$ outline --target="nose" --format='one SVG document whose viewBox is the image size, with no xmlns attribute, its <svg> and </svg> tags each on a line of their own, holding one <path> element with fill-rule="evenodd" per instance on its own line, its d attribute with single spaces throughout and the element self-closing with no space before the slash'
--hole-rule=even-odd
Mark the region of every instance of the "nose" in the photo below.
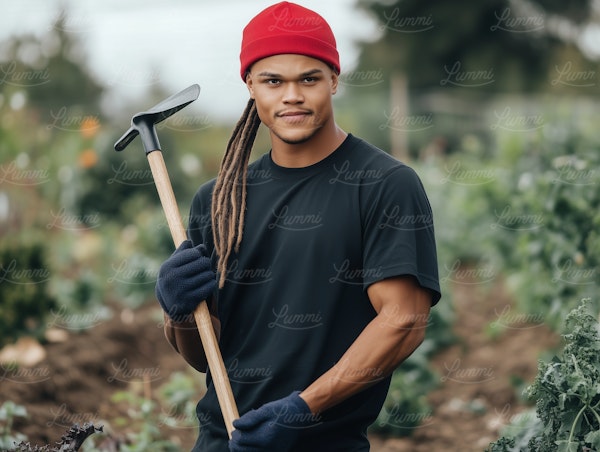
<svg viewBox="0 0 600 452">
<path fill-rule="evenodd" d="M 291 104 L 296 104 L 301 103 L 305 100 L 300 87 L 297 83 L 288 83 L 285 87 L 282 100 L 284 103 Z"/>
</svg>

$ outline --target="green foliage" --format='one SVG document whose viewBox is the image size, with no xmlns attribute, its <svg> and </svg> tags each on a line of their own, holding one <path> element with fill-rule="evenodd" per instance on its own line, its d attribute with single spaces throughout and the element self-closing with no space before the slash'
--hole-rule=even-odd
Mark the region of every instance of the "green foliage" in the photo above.
<svg viewBox="0 0 600 452">
<path fill-rule="evenodd" d="M 425 340 L 409 358 L 394 372 L 387 397 L 375 423 L 370 427 L 370 431 L 381 435 L 400 436 L 410 436 L 413 430 L 425 425 L 430 421 L 433 414 L 433 409 L 427 400 L 427 395 L 440 383 L 439 375 L 433 371 L 430 365 L 430 360 L 434 353 L 454 342 L 455 338 L 451 330 L 452 320 L 451 302 L 449 293 L 444 292 L 445 299 L 437 306 L 432 309 Z"/>
<path fill-rule="evenodd" d="M 418 349 L 415 353 L 399 367 L 393 376 L 389 391 L 381 411 L 375 423 L 370 427 L 370 431 L 382 435 L 387 435 L 399 437 L 411 435 L 414 429 L 427 424 L 431 420 L 433 413 L 432 408 L 427 400 L 427 394 L 439 384 L 439 376 L 432 371 L 424 353 Z"/>
<path fill-rule="evenodd" d="M 590 311 L 590 302 L 589 298 L 567 316 L 565 326 L 567 333 L 563 335 L 565 344 L 562 356 L 554 359 L 549 363 L 541 363 L 538 374 L 533 384 L 528 390 L 528 396 L 536 401 L 536 410 L 544 426 L 542 437 L 534 439 L 532 446 L 543 452 L 556 444 L 559 451 L 579 450 L 583 446 L 592 447 L 597 450 L 600 446 L 600 361 L 600 324 L 595 316 Z"/>
<path fill-rule="evenodd" d="M 127 444 L 121 445 L 121 452 L 143 452 L 148 450 L 152 450 L 158 452 L 179 452 L 180 448 L 170 440 L 163 439 L 158 425 L 156 412 L 157 402 L 139 395 L 130 391 L 121 391 L 114 394 L 111 398 L 112 403 L 124 403 L 129 407 L 127 411 L 128 417 L 120 417 L 114 420 L 115 425 L 131 428 L 127 435 Z"/>
<path fill-rule="evenodd" d="M 527 153 L 523 147 L 519 158 L 505 160 L 506 165 L 512 164 L 515 168 L 507 184 L 509 188 L 490 205 L 496 217 L 496 241 L 503 246 L 504 264 L 508 277 L 508 284 L 516 296 L 521 310 L 532 313 L 546 313 L 548 324 L 559 330 L 565 313 L 573 308 L 579 299 L 596 295 L 600 257 L 600 237 L 598 233 L 600 222 L 600 191 L 596 189 L 598 168 L 600 168 L 600 137 L 588 130 L 573 127 L 568 129 L 563 125 L 562 136 L 543 136 Z M 502 151 L 508 153 L 510 148 Z"/>
<path fill-rule="evenodd" d="M 168 427 L 179 428 L 197 428 L 198 421 L 196 415 L 196 401 L 201 393 L 205 392 L 205 387 L 199 388 L 197 383 L 198 379 L 182 372 L 177 372 L 172 374 L 168 382 L 163 385 L 159 390 L 160 401 L 169 408 L 167 414 L 162 418 L 161 422 Z"/>
<path fill-rule="evenodd" d="M 0 450 L 9 450 L 14 448 L 16 444 L 27 439 L 26 436 L 20 433 L 14 433 L 12 430 L 14 419 L 20 417 L 25 418 L 28 416 L 26 408 L 24 406 L 18 405 L 11 401 L 5 401 L 0 407 Z"/>
<path fill-rule="evenodd" d="M 600 322 L 598 318 L 598 305 L 592 305 L 591 299 L 584 299 L 577 308 L 573 309 L 566 317 L 564 338 L 565 344 L 561 356 L 554 357 L 550 362 L 540 362 L 537 376 L 526 392 L 529 399 L 536 402 L 536 416 L 528 425 L 519 427 L 520 433 L 512 438 L 506 436 L 491 445 L 490 452 L 499 451 L 527 450 L 533 452 L 576 452 L 582 450 L 600 450 Z M 527 449 L 520 448 L 500 448 L 520 440 L 525 437 L 529 438 Z"/>
<path fill-rule="evenodd" d="M 515 440 L 512 438 L 502 438 L 497 441 L 491 444 L 485 452 L 510 452 L 515 450 Z"/>
<path fill-rule="evenodd" d="M 175 372 L 170 377 L 167 382 L 158 388 L 157 394 L 153 395 L 147 394 L 142 395 L 142 386 L 133 384 L 129 389 L 114 393 L 110 399 L 112 403 L 121 408 L 126 414 L 108 419 L 113 428 L 104 434 L 96 435 L 100 438 L 114 435 L 113 430 L 120 430 L 125 437 L 119 446 L 119 452 L 144 452 L 150 450 L 158 452 L 182 452 L 181 446 L 168 438 L 168 429 L 192 429 L 195 433 L 198 427 L 198 423 L 195 412 L 195 401 L 206 388 L 200 384 L 198 379 L 185 372 Z M 89 452 L 103 452 L 96 447 L 94 438 L 84 444 L 84 451 Z"/>
<path fill-rule="evenodd" d="M 574 307 L 579 299 L 596 295 L 600 265 L 600 191 L 596 188 L 600 166 L 600 137 L 594 125 L 577 114 L 584 106 L 563 111 L 563 105 L 557 104 L 556 110 L 538 130 L 497 132 L 494 150 L 484 152 L 476 147 L 470 150 L 464 142 L 465 150 L 431 166 L 423 173 L 435 216 L 441 278 L 450 278 L 454 269 L 464 264 L 473 266 L 489 280 L 502 275 L 515 299 L 517 310 L 560 330 L 565 313 Z M 539 109 L 550 112 L 550 106 L 543 103 Z"/>
<path fill-rule="evenodd" d="M 26 333 L 38 336 L 43 330 L 43 321 L 46 317 L 56 306 L 56 301 L 47 291 L 47 285 L 52 273 L 46 261 L 46 247 L 41 243 L 35 243 L 24 245 L 17 245 L 4 243 L 0 248 L 0 329 L 2 333 L 0 340 L 0 345 L 6 344 Z"/>
</svg>

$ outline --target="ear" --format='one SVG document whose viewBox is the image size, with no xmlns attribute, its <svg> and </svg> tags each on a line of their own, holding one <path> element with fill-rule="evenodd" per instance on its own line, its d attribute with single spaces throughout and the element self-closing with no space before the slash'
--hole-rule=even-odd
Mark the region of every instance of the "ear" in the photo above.
<svg viewBox="0 0 600 452">
<path fill-rule="evenodd" d="M 331 73 L 331 94 L 333 95 L 337 93 L 338 84 L 339 80 L 339 76 L 336 71 L 332 70 Z"/>
<path fill-rule="evenodd" d="M 245 80 L 247 88 L 249 92 L 250 98 L 254 99 L 255 98 L 254 93 L 253 80 L 250 72 L 249 70 L 246 74 L 246 80 Z"/>
</svg>

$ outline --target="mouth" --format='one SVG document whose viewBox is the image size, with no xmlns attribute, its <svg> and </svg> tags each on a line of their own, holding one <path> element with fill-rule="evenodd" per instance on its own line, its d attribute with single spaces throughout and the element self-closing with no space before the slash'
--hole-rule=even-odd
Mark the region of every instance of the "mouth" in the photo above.
<svg viewBox="0 0 600 452">
<path fill-rule="evenodd" d="M 312 112 L 305 110 L 288 110 L 290 111 L 285 111 L 277 113 L 276 117 L 280 118 L 288 123 L 296 123 L 300 122 L 304 120 L 312 114 Z"/>
</svg>

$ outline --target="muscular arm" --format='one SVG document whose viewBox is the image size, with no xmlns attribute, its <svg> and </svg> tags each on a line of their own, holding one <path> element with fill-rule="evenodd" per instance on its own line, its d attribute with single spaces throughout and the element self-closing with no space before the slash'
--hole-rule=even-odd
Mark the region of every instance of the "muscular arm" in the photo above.
<svg viewBox="0 0 600 452">
<path fill-rule="evenodd" d="M 429 292 L 418 285 L 413 277 L 397 277 L 384 280 L 371 285 L 367 291 L 372 304 L 377 313 L 376 317 L 369 323 L 341 358 L 338 363 L 314 382 L 300 394 L 309 406 L 313 413 L 319 413 L 335 405 L 386 377 L 420 345 L 424 338 L 431 302 L 431 296 Z"/>
</svg>

